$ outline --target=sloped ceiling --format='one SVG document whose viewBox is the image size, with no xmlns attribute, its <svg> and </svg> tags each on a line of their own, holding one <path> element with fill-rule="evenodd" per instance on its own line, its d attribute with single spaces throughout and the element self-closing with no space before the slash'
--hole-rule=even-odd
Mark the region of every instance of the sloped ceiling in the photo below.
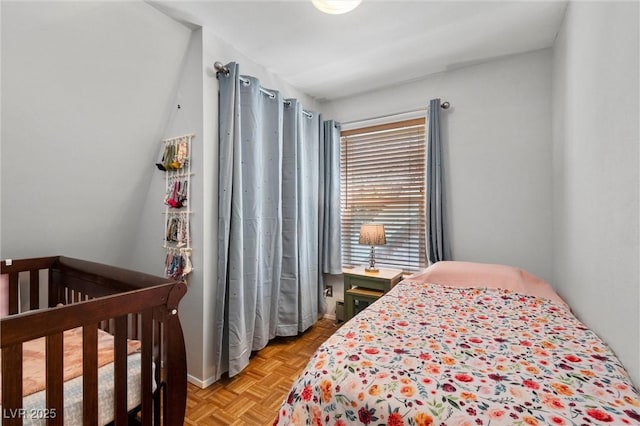
<svg viewBox="0 0 640 426">
<path fill-rule="evenodd" d="M 187 23 L 209 27 L 213 32 L 250 58 L 295 87 L 321 101 L 340 98 L 424 77 L 431 74 L 504 56 L 550 47 L 553 43 L 563 18 L 566 3 L 561 1 L 470 1 L 384 1 L 364 0 L 357 9 L 344 15 L 327 15 L 315 9 L 309 1 L 151 1 L 152 5 L 170 16 Z"/>
</svg>

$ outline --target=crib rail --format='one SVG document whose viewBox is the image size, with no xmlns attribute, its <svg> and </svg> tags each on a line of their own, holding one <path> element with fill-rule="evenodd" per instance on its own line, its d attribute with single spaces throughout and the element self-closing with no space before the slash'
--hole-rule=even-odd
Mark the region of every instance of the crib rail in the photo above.
<svg viewBox="0 0 640 426">
<path fill-rule="evenodd" d="M 44 257 L 39 258 L 14 260 L 8 265 L 6 261 L 2 261 L 0 265 L 0 270 L 1 274 L 7 274 L 9 278 L 9 287 L 8 291 L 9 307 L 9 315 L 20 313 L 19 278 L 21 273 L 29 273 L 29 284 L 28 288 L 29 298 L 29 310 L 40 309 L 40 270 L 48 271 L 55 263 L 58 257 Z"/>
<path fill-rule="evenodd" d="M 95 263 L 61 257 L 44 258 L 15 261 L 10 265 L 0 263 L 1 273 L 9 275 L 10 287 L 15 287 L 16 300 L 10 303 L 10 311 L 16 313 L 0 320 L 0 347 L 2 351 L 2 423 L 10 426 L 23 424 L 22 346 L 26 342 L 43 336 L 46 340 L 46 412 L 55 414 L 47 419 L 47 425 L 62 425 L 64 420 L 63 397 L 63 332 L 77 327 L 83 328 L 83 418 L 86 425 L 98 425 L 98 367 L 97 338 L 98 328 L 107 328 L 114 337 L 114 425 L 128 425 L 127 400 L 127 338 L 135 338 L 141 341 L 141 375 L 142 397 L 139 421 L 144 425 L 177 425 L 183 423 L 186 403 L 186 357 L 182 330 L 177 313 L 178 303 L 187 291 L 184 283 Z M 20 309 L 18 285 L 20 272 L 29 272 L 29 306 L 39 306 L 39 297 L 33 298 L 33 294 L 39 293 L 39 270 L 48 270 L 48 308 L 17 313 Z M 155 393 L 152 387 L 153 381 L 158 385 Z"/>
</svg>

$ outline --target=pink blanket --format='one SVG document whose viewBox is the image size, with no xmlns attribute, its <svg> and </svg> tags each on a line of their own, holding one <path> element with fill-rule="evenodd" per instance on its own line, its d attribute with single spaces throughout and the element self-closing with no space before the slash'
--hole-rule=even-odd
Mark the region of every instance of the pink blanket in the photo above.
<svg viewBox="0 0 640 426">
<path fill-rule="evenodd" d="M 457 261 L 442 261 L 434 264 L 422 272 L 415 274 L 409 278 L 425 282 L 441 284 L 454 287 L 475 288 L 499 288 L 508 289 L 520 293 L 545 298 L 568 307 L 567 303 L 554 291 L 550 284 L 538 277 L 522 269 L 504 265 Z"/>
</svg>

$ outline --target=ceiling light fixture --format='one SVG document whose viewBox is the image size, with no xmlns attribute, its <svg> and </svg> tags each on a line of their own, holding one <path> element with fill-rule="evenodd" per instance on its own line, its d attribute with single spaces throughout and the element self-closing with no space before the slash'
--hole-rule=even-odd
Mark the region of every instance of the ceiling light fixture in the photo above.
<svg viewBox="0 0 640 426">
<path fill-rule="evenodd" d="M 343 14 L 351 11 L 357 7 L 361 2 L 361 0 L 312 0 L 313 5 L 322 12 L 330 14 Z"/>
</svg>

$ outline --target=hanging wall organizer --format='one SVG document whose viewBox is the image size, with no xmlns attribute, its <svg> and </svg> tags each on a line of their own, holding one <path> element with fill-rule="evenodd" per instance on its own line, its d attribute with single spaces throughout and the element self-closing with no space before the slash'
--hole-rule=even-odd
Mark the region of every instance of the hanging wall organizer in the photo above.
<svg viewBox="0 0 640 426">
<path fill-rule="evenodd" d="M 192 251 L 191 246 L 190 217 L 192 212 L 190 208 L 191 152 L 191 141 L 195 135 L 191 134 L 163 140 L 162 159 L 156 165 L 160 170 L 165 171 L 165 192 L 164 203 L 165 207 L 164 216 L 164 247 L 166 251 L 165 262 L 165 276 L 186 281 L 187 276 L 192 270 L 191 255 Z"/>
</svg>

